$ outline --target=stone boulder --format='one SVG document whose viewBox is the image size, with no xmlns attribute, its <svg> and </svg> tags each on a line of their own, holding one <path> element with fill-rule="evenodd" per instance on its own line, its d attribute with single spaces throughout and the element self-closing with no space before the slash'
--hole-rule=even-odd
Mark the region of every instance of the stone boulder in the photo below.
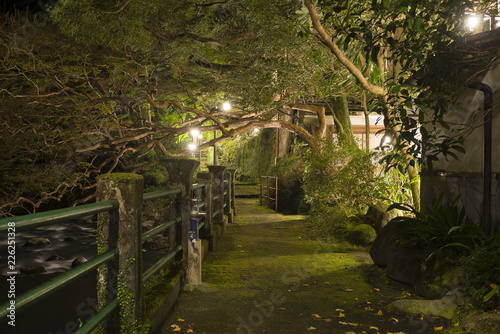
<svg viewBox="0 0 500 334">
<path fill-rule="evenodd" d="M 394 209 L 387 211 L 389 206 L 380 202 L 370 206 L 369 207 L 365 216 L 365 222 L 373 227 L 377 233 L 389 223 L 393 219 L 399 216 L 402 216 L 402 212 L 398 209 Z"/>
<path fill-rule="evenodd" d="M 88 261 L 85 257 L 77 257 L 72 263 L 72 267 L 75 267 Z"/>
<path fill-rule="evenodd" d="M 473 332 L 492 334 L 500 333 L 500 314 L 496 313 L 487 313 L 473 316 L 466 319 L 462 322 L 462 327 L 468 332 Z"/>
<path fill-rule="evenodd" d="M 430 300 L 419 300 L 403 299 L 395 301 L 392 305 L 392 310 L 394 311 L 412 314 L 423 314 L 444 317 L 448 319 L 452 319 L 456 309 L 464 299 L 464 293 L 458 290 L 455 290 L 448 292 L 446 296 L 440 299 Z"/>
<path fill-rule="evenodd" d="M 401 248 L 401 232 L 403 231 L 404 223 L 396 219 L 389 222 L 377 235 L 370 249 L 370 255 L 376 265 L 383 267 L 387 267 L 389 258 L 394 252 L 396 249 Z"/>
<path fill-rule="evenodd" d="M 422 277 L 422 264 L 426 257 L 426 255 L 422 250 L 410 247 L 401 246 L 392 248 L 392 252 L 387 255 L 387 262 L 386 275 L 390 278 L 396 281 L 412 285 L 413 286 L 420 282 Z"/>
<path fill-rule="evenodd" d="M 347 237 L 348 241 L 356 245 L 366 246 L 372 244 L 376 237 L 376 232 L 374 228 L 367 224 L 360 224 L 352 229 L 349 233 Z"/>
<path fill-rule="evenodd" d="M 28 266 L 22 267 L 21 266 L 20 271 L 22 274 L 31 275 L 43 272 L 47 271 L 46 270 L 44 266 L 40 264 L 36 264 L 38 265 L 35 265 L 27 267 Z"/>
<path fill-rule="evenodd" d="M 386 267 L 386 275 L 390 278 L 399 282 L 405 283 L 415 287 L 417 293 L 428 298 L 440 298 L 446 294 L 449 290 L 460 286 L 458 270 L 453 263 L 453 254 L 445 251 L 436 253 L 426 264 L 425 271 L 422 266 L 429 255 L 424 250 L 410 244 L 403 243 L 405 237 L 403 233 L 406 222 L 397 218 L 390 221 L 378 234 L 370 249 L 370 254 L 375 264 L 382 267 Z"/>
<path fill-rule="evenodd" d="M 32 238 L 27 241 L 24 245 L 26 247 L 45 247 L 50 245 L 51 243 L 51 242 L 48 238 L 36 237 L 37 238 Z"/>
</svg>

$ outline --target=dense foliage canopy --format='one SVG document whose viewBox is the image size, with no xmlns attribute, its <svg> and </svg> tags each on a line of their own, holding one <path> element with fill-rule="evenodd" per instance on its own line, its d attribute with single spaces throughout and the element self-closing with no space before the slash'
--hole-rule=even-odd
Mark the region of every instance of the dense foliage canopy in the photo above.
<svg viewBox="0 0 500 334">
<path fill-rule="evenodd" d="M 324 131 L 312 133 L 297 120 L 275 117 L 283 112 L 283 106 L 295 106 L 319 116 L 320 129 L 324 129 L 325 108 L 311 107 L 308 101 L 325 101 L 337 97 L 348 97 L 358 102 L 367 100 L 373 109 L 386 116 L 387 128 L 396 133 L 397 159 L 409 166 L 422 147 L 416 135 L 417 121 L 408 115 L 416 111 L 425 113 L 429 122 L 441 122 L 452 92 L 465 83 L 463 70 L 470 70 L 469 77 L 493 57 L 487 52 L 471 52 L 476 46 L 465 43 L 462 24 L 465 9 L 474 7 L 471 1 L 354 1 L 244 0 L 212 1 L 132 0 L 89 1 L 62 0 L 40 3 L 31 11 L 11 11 L 2 15 L 0 33 L 1 120 L 0 139 L 0 178 L 2 197 L 0 212 L 4 215 L 35 211 L 50 200 L 65 199 L 75 203 L 92 199 L 95 175 L 119 170 L 140 172 L 152 167 L 161 157 L 185 155 L 189 129 L 199 127 L 204 135 L 203 149 L 258 127 L 277 127 L 296 133 L 313 148 L 318 147 Z M 221 110 L 221 103 L 227 100 L 235 107 L 230 111 Z M 461 137 L 445 142 L 457 148 Z M 480 1 L 485 9 L 493 2 Z M 446 147 L 429 140 L 433 147 Z M 437 133 L 428 133 L 429 138 L 437 138 Z"/>
</svg>

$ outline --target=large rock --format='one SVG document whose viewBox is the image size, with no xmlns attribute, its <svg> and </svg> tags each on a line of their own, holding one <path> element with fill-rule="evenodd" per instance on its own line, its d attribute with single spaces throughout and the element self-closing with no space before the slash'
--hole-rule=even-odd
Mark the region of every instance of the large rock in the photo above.
<svg viewBox="0 0 500 334">
<path fill-rule="evenodd" d="M 40 264 L 38 264 L 33 266 L 27 267 L 22 267 L 21 266 L 20 271 L 22 274 L 31 275 L 43 272 L 47 271 L 46 270 L 44 266 Z"/>
<path fill-rule="evenodd" d="M 32 238 L 27 241 L 24 245 L 26 247 L 45 247 L 50 245 L 51 243 L 51 242 L 48 238 L 36 237 L 37 238 Z"/>
<path fill-rule="evenodd" d="M 370 254 L 375 264 L 382 267 L 386 267 L 386 275 L 394 280 L 414 286 L 419 294 L 428 298 L 440 298 L 448 291 L 461 284 L 457 281 L 458 273 L 452 262 L 445 259 L 453 258 L 451 254 L 441 252 L 426 263 L 427 269 L 423 271 L 422 266 L 428 255 L 422 249 L 403 242 L 405 237 L 402 233 L 404 229 L 406 222 L 396 218 L 390 221 L 378 234 L 370 249 Z"/>
<path fill-rule="evenodd" d="M 421 250 L 416 248 L 400 246 L 402 247 L 397 247 L 391 248 L 392 252 L 387 255 L 387 264 L 386 275 L 390 278 L 396 281 L 412 285 L 416 285 L 422 279 L 422 264 L 426 257 L 425 253 Z"/>
<path fill-rule="evenodd" d="M 402 216 L 402 212 L 398 209 L 394 209 L 387 211 L 389 206 L 383 203 L 377 203 L 369 207 L 365 216 L 365 222 L 370 225 L 378 232 L 382 230 L 391 220 L 399 216 Z"/>
<path fill-rule="evenodd" d="M 464 293 L 458 290 L 454 290 L 449 292 L 446 296 L 440 299 L 430 300 L 417 300 L 403 299 L 395 301 L 392 305 L 392 310 L 395 311 L 411 314 L 423 314 L 444 317 L 448 319 L 452 319 L 456 309 L 464 299 Z"/>
<path fill-rule="evenodd" d="M 72 263 L 72 267 L 75 267 L 84 263 L 88 261 L 85 257 L 77 257 Z"/>
<path fill-rule="evenodd" d="M 375 229 L 371 226 L 367 224 L 360 224 L 354 228 L 350 231 L 347 237 L 348 241 L 356 245 L 360 245 L 365 246 L 370 245 L 374 241 L 376 237 L 376 233 Z"/>
<path fill-rule="evenodd" d="M 401 248 L 401 232 L 403 231 L 404 223 L 396 219 L 389 222 L 377 235 L 370 249 L 370 254 L 375 264 L 385 268 L 388 264 L 389 257 L 392 255 L 397 248 Z"/>
<path fill-rule="evenodd" d="M 473 331 L 482 333 L 493 334 L 500 333 L 500 314 L 496 313 L 487 313 L 470 317 L 463 321 L 462 326 L 468 333 Z"/>
</svg>

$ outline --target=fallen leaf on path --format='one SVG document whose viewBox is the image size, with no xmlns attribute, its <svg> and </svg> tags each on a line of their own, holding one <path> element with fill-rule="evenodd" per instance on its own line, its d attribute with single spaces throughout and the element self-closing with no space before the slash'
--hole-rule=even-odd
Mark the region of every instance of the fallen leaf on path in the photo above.
<svg viewBox="0 0 500 334">
<path fill-rule="evenodd" d="M 382 310 L 379 310 L 377 314 L 376 315 L 382 316 L 383 314 Z"/>
<path fill-rule="evenodd" d="M 339 308 L 338 308 L 334 311 L 340 312 L 344 312 L 344 310 Z"/>
<path fill-rule="evenodd" d="M 322 317 L 317 314 L 312 314 L 312 317 L 316 318 L 320 318 Z"/>
<path fill-rule="evenodd" d="M 390 318 L 390 322 L 391 321 L 395 323 L 398 323 L 400 321 L 398 319 L 394 318 Z"/>
<path fill-rule="evenodd" d="M 178 319 L 179 322 L 183 322 L 186 320 L 179 318 Z"/>
<path fill-rule="evenodd" d="M 338 316 L 340 318 L 345 317 L 345 314 L 341 312 L 340 312 Z"/>
<path fill-rule="evenodd" d="M 240 253 L 244 253 L 245 251 L 244 250 L 240 250 Z"/>
<path fill-rule="evenodd" d="M 180 332 L 181 330 L 181 329 L 178 325 L 174 324 L 172 325 L 171 326 L 173 331 L 176 332 Z"/>
<path fill-rule="evenodd" d="M 369 306 L 364 308 L 366 311 L 373 311 L 373 309 Z"/>
<path fill-rule="evenodd" d="M 304 283 L 306 284 L 303 284 L 304 287 L 309 287 L 311 285 Z"/>
<path fill-rule="evenodd" d="M 346 332 L 343 334 L 357 334 L 354 332 Z"/>
<path fill-rule="evenodd" d="M 373 326 L 369 326 L 369 328 L 373 330 L 377 330 L 378 331 L 379 330 L 378 327 Z"/>
<path fill-rule="evenodd" d="M 281 310 L 285 310 L 287 309 L 283 307 L 281 307 L 277 309 Z"/>
<path fill-rule="evenodd" d="M 344 291 L 348 292 L 352 292 L 354 290 L 352 289 L 345 289 Z"/>
<path fill-rule="evenodd" d="M 308 329 L 307 327 L 307 330 L 315 330 L 316 328 L 312 326 L 311 325 Z"/>
<path fill-rule="evenodd" d="M 339 324 L 346 325 L 355 326 L 353 327 L 358 327 L 359 325 L 358 323 L 354 323 L 339 321 Z"/>
<path fill-rule="evenodd" d="M 492 289 L 496 289 L 497 288 L 497 284 L 493 283 L 491 283 L 490 286 Z"/>
<path fill-rule="evenodd" d="M 440 327 L 434 327 L 434 331 L 442 331 L 443 330 L 443 326 L 438 326 Z"/>
<path fill-rule="evenodd" d="M 372 290 L 379 292 L 380 290 L 381 289 L 375 288 Z"/>
<path fill-rule="evenodd" d="M 195 332 L 191 329 L 189 329 L 188 328 L 187 333 L 193 333 Z"/>
</svg>

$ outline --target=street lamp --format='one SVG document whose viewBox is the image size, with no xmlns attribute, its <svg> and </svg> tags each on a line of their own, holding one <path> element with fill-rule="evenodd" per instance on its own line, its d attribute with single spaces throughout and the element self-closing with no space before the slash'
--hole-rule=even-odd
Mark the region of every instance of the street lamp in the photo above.
<svg viewBox="0 0 500 334">
<path fill-rule="evenodd" d="M 231 104 L 227 101 L 223 103 L 222 107 L 224 111 L 229 111 L 231 108 Z"/>
</svg>

